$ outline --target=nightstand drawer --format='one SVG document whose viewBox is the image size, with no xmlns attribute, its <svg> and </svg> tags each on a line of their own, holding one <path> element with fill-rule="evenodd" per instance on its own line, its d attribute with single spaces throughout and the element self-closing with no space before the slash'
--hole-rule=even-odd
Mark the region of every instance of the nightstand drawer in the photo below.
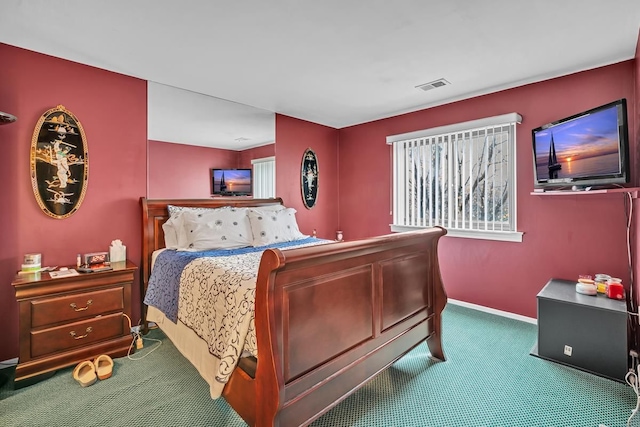
<svg viewBox="0 0 640 427">
<path fill-rule="evenodd" d="M 123 313 L 115 313 L 109 315 L 101 316 L 74 323 L 46 329 L 31 332 L 31 357 L 35 358 L 53 353 L 87 345 L 96 342 L 125 335 L 123 324 Z"/>
<path fill-rule="evenodd" d="M 122 311 L 124 308 L 124 290 L 122 286 L 112 288 L 45 299 L 35 300 L 31 302 L 31 327 L 35 328 L 51 324 L 75 320 L 95 316 L 104 313 L 116 311 Z"/>
</svg>

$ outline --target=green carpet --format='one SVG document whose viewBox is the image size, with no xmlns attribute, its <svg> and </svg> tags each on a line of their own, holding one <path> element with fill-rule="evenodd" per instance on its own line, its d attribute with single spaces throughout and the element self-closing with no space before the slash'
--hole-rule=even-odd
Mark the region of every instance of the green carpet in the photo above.
<svg viewBox="0 0 640 427">
<path fill-rule="evenodd" d="M 633 391 L 626 385 L 531 356 L 529 352 L 536 340 L 536 326 L 449 304 L 445 310 L 443 323 L 446 363 L 429 360 L 427 345 L 421 344 L 391 367 L 312 424 L 313 427 L 357 426 L 362 427 L 447 427 L 499 426 L 512 427 L 591 426 L 624 427 L 637 401 Z M 210 400 L 207 384 L 159 331 L 152 331 L 150 336 L 163 339 L 163 345 L 142 360 L 115 359 L 114 377 L 83 389 L 72 379 L 71 368 L 60 371 L 53 377 L 32 386 L 14 391 L 10 383 L 0 389 L 0 426 L 164 426 L 241 427 L 246 425 L 222 399 Z M 145 342 L 145 348 L 134 356 L 141 357 L 156 343 Z M 640 413 L 631 424 L 640 426 Z"/>
</svg>

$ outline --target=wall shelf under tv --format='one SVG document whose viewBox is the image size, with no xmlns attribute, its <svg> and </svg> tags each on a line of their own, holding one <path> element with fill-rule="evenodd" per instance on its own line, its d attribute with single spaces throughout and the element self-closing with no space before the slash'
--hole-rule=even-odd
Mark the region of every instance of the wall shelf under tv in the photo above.
<svg viewBox="0 0 640 427">
<path fill-rule="evenodd" d="M 568 190 L 555 190 L 535 191 L 530 193 L 531 195 L 542 196 L 575 196 L 584 195 L 603 194 L 622 193 L 626 192 L 630 193 L 632 198 L 638 198 L 638 191 L 640 191 L 640 187 L 626 187 L 624 188 L 596 189 L 578 191 Z"/>
</svg>

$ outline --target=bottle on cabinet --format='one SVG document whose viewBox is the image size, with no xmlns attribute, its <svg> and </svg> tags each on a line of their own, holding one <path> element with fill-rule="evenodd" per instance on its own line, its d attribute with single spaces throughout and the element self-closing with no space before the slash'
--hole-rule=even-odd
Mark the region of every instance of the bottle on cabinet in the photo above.
<svg viewBox="0 0 640 427">
<path fill-rule="evenodd" d="M 618 278 L 611 277 L 607 282 L 606 291 L 606 296 L 612 299 L 620 299 L 620 300 L 625 298 L 625 293 L 624 288 L 622 284 L 622 279 Z"/>
<path fill-rule="evenodd" d="M 597 293 L 604 294 L 606 293 L 607 283 L 611 278 L 612 277 L 606 274 L 596 274 L 595 278 L 595 282 L 597 289 Z"/>
</svg>

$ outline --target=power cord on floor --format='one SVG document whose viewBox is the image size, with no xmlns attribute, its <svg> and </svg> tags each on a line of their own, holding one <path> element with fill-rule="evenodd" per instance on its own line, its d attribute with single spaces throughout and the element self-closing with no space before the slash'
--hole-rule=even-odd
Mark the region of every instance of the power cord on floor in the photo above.
<svg viewBox="0 0 640 427">
<path fill-rule="evenodd" d="M 143 338 L 141 334 L 137 334 L 133 339 L 131 343 L 127 354 L 127 358 L 134 361 L 140 360 L 146 357 L 153 352 L 162 345 L 162 341 L 157 339 L 151 338 Z M 131 351 L 135 343 L 138 349 L 142 349 L 143 345 L 138 343 L 143 343 L 143 340 L 157 342 L 155 343 L 159 343 L 153 347 L 153 348 L 143 355 L 139 357 L 131 357 Z"/>
<path fill-rule="evenodd" d="M 162 341 L 157 339 L 151 338 L 144 338 L 141 331 L 140 326 L 132 327 L 131 320 L 127 314 L 122 314 L 127 318 L 129 325 L 130 330 L 133 338 L 128 350 L 127 354 L 127 358 L 134 361 L 140 360 L 146 357 L 153 352 L 162 345 Z M 131 357 L 131 352 L 135 343 L 137 350 L 141 350 L 144 346 L 144 340 L 155 342 L 159 343 L 145 354 L 139 357 Z"/>
<path fill-rule="evenodd" d="M 640 409 L 640 368 L 638 365 L 638 356 L 636 352 L 632 351 L 631 355 L 632 359 L 632 367 L 629 371 L 625 376 L 625 380 L 628 385 L 632 387 L 636 395 L 637 399 L 636 407 L 632 411 L 632 413 L 627 422 L 627 427 L 631 426 L 631 421 L 636 414 Z"/>
</svg>

